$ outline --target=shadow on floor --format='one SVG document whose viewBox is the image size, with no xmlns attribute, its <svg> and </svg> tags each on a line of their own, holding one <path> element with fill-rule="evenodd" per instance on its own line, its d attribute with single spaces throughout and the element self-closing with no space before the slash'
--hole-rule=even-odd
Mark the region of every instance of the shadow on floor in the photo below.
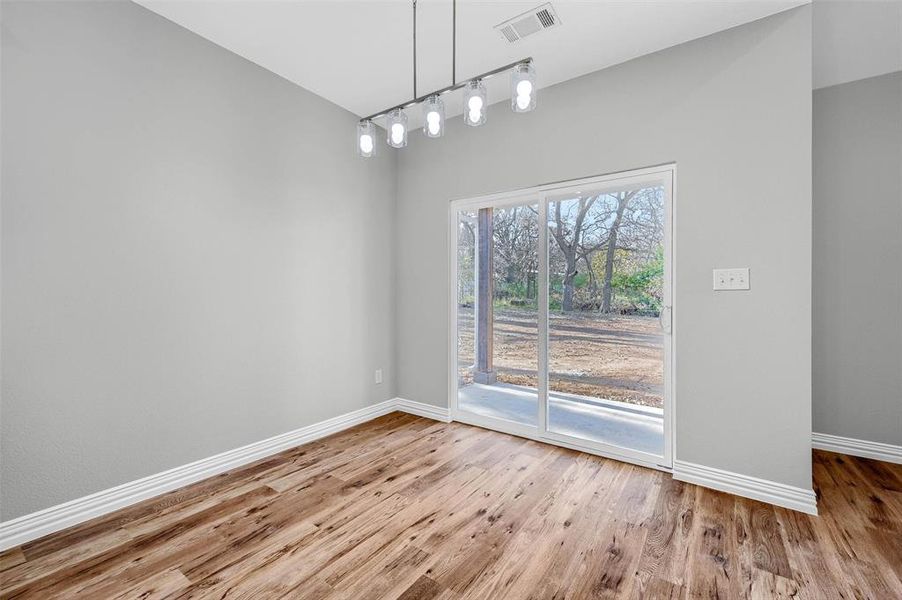
<svg viewBox="0 0 902 600">
<path fill-rule="evenodd" d="M 555 433 L 663 456 L 664 439 L 663 426 L 663 413 L 662 409 L 552 391 L 549 395 L 548 430 Z M 459 388 L 459 408 L 468 412 L 535 427 L 537 423 L 537 391 L 531 388 L 503 383 L 488 384 L 470 384 Z"/>
</svg>

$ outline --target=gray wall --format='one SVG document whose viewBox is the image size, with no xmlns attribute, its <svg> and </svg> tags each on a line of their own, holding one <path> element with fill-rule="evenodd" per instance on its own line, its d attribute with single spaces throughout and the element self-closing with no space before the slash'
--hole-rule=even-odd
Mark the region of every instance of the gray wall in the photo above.
<svg viewBox="0 0 902 600">
<path fill-rule="evenodd" d="M 2 464 L 0 484 L 4 520 L 394 397 L 393 251 L 395 186 L 394 156 L 387 151 L 374 161 L 360 161 L 352 151 L 355 116 L 130 2 L 2 3 Z M 386 383 L 373 385 L 373 370 L 382 366 Z"/>
<path fill-rule="evenodd" d="M 518 116 L 495 104 L 485 127 L 473 131 L 454 118 L 440 143 L 415 137 L 399 161 L 388 151 L 372 162 L 357 160 L 350 143 L 356 117 L 135 5 L 126 2 L 2 3 L 2 345 L 0 519 L 5 520 L 399 395 L 439 406 L 447 401 L 447 202 L 455 198 L 673 161 L 678 162 L 676 315 L 679 414 L 677 458 L 810 488 L 811 157 L 810 10 L 804 7 L 541 91 L 539 111 Z M 715 294 L 709 289 L 714 266 L 751 266 L 751 292 Z M 372 384 L 373 368 L 385 369 L 385 384 Z"/>
<path fill-rule="evenodd" d="M 443 406 L 447 404 L 448 309 L 448 201 L 457 198 L 674 161 L 678 164 L 675 301 L 677 424 L 677 459 L 811 489 L 811 12 L 806 6 L 542 90 L 536 112 L 515 116 L 503 103 L 490 107 L 487 125 L 478 129 L 466 128 L 459 118 L 450 120 L 447 135 L 439 143 L 416 136 L 399 160 L 398 242 L 398 390 L 401 397 Z M 751 268 L 751 292 L 712 292 L 712 267 L 745 267 Z"/>
<path fill-rule="evenodd" d="M 902 71 L 891 74 L 814 91 L 814 135 L 813 378 L 813 429 L 817 432 L 902 446 L 902 255 Z"/>
</svg>

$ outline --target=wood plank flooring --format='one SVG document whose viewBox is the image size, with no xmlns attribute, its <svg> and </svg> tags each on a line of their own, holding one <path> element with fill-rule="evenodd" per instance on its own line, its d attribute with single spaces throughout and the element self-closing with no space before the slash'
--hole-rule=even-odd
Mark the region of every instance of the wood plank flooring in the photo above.
<svg viewBox="0 0 902 600">
<path fill-rule="evenodd" d="M 460 424 L 443 424 L 398 412 L 335 435 L 288 451 L 0 554 L 0 598 L 312 598 L 491 599 L 638 598 L 902 598 L 902 466 L 815 451 L 814 471 L 821 516 L 814 517 L 678 482 L 667 474 Z"/>
</svg>

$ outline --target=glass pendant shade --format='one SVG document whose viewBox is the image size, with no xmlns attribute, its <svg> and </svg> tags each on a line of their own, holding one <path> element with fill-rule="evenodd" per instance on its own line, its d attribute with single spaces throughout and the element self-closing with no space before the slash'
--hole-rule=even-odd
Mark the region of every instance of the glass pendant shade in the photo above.
<svg viewBox="0 0 902 600">
<path fill-rule="evenodd" d="M 394 148 L 402 148 L 407 146 L 408 138 L 408 118 L 405 112 L 400 109 L 395 109 L 389 113 L 386 119 L 387 139 L 387 143 Z"/>
<path fill-rule="evenodd" d="M 371 120 L 357 122 L 357 152 L 359 156 L 366 158 L 374 156 L 375 152 L 375 126 Z"/>
<path fill-rule="evenodd" d="M 444 104 L 441 98 L 436 95 L 432 95 L 424 102 L 423 109 L 424 120 L 423 131 L 426 136 L 432 138 L 437 138 L 443 135 L 445 127 L 445 115 Z"/>
<path fill-rule="evenodd" d="M 519 113 L 528 112 L 534 109 L 536 104 L 535 69 L 532 62 L 518 64 L 513 70 L 511 74 L 511 106 L 513 111 Z"/>
<path fill-rule="evenodd" d="M 486 89 L 481 80 L 475 80 L 467 83 L 464 89 L 463 102 L 463 112 L 464 122 L 470 126 L 479 126 L 484 124 L 486 120 L 486 112 L 487 106 L 486 97 Z"/>
</svg>

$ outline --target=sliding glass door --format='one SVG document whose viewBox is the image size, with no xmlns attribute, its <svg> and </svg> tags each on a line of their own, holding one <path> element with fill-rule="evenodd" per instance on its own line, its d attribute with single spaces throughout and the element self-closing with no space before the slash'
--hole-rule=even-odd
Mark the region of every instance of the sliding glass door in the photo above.
<svg viewBox="0 0 902 600">
<path fill-rule="evenodd" d="M 587 190 L 553 197 L 548 203 L 549 302 L 548 307 L 548 433 L 599 445 L 607 445 L 664 457 L 664 350 L 666 334 L 659 320 L 664 303 L 664 186 L 638 183 L 628 188 Z"/>
<path fill-rule="evenodd" d="M 481 207 L 457 212 L 457 347 L 458 405 L 461 410 L 494 421 L 503 421 L 513 426 L 536 427 L 539 403 L 538 386 L 538 312 L 538 255 L 539 207 L 537 203 Z"/>
<path fill-rule="evenodd" d="M 672 196 L 674 167 L 670 166 L 541 187 L 517 193 L 459 201 L 452 204 L 452 355 L 451 404 L 455 419 L 532 438 L 652 466 L 670 467 L 672 406 L 671 377 L 672 344 L 671 255 Z"/>
</svg>

